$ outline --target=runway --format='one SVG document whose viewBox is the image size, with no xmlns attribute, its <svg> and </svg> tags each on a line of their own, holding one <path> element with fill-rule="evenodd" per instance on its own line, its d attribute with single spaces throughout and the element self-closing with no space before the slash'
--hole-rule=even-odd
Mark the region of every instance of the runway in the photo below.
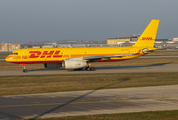
<svg viewBox="0 0 178 120">
<path fill-rule="evenodd" d="M 0 110 L 4 113 L 3 115 L 8 118 L 9 116 L 19 118 L 39 118 L 54 117 L 71 116 L 82 115 L 105 114 L 119 113 L 138 112 L 145 111 L 168 110 L 178 110 L 178 85 L 171 85 L 169 86 L 163 86 L 147 87 L 131 88 L 113 89 L 109 89 L 99 90 L 101 89 L 83 91 L 67 92 L 52 93 L 42 94 L 20 95 L 16 96 L 10 96 L 0 97 Z M 0 115 L 1 116 L 1 111 Z"/>
<path fill-rule="evenodd" d="M 94 71 L 84 71 L 86 70 L 79 71 L 69 70 L 65 70 L 61 68 L 62 69 L 36 69 L 28 70 L 28 72 L 27 73 L 23 73 L 22 70 L 12 70 L 0 71 L 0 76 L 4 76 L 21 75 L 48 75 L 65 74 L 93 74 L 110 73 L 140 73 L 161 72 L 178 72 L 178 64 L 168 64 L 164 63 L 166 64 L 156 64 L 150 65 L 132 66 L 123 66 L 105 67 L 96 67 L 96 70 Z"/>
</svg>

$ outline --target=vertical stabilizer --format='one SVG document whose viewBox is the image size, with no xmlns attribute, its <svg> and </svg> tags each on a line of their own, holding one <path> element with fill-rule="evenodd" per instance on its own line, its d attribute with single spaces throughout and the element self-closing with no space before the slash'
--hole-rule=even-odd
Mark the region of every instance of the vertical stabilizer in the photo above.
<svg viewBox="0 0 178 120">
<path fill-rule="evenodd" d="M 152 20 L 150 23 L 141 35 L 137 41 L 134 46 L 137 47 L 153 47 L 154 45 L 154 44 L 156 37 L 157 31 L 159 24 L 159 20 Z"/>
</svg>

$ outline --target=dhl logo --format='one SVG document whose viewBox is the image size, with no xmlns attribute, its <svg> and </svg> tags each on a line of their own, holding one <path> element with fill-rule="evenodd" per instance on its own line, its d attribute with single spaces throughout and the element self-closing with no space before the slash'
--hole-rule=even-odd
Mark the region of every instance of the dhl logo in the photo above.
<svg viewBox="0 0 178 120">
<path fill-rule="evenodd" d="M 142 40 L 153 40 L 152 37 L 142 37 Z"/>
<path fill-rule="evenodd" d="M 42 51 L 44 52 L 38 51 L 31 51 L 29 52 L 30 54 L 29 58 L 40 58 L 38 57 L 43 58 L 52 58 L 50 57 L 57 58 L 62 57 L 62 55 L 59 55 L 60 51 Z"/>
</svg>

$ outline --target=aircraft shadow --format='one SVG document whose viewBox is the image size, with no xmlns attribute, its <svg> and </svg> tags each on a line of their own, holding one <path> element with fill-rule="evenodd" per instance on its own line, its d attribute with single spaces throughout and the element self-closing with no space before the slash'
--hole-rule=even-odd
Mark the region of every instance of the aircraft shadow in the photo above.
<svg viewBox="0 0 178 120">
<path fill-rule="evenodd" d="M 64 70 L 63 68 L 59 68 L 47 69 L 44 68 L 40 69 L 32 69 L 28 70 L 28 72 L 32 71 L 30 72 L 37 71 L 45 71 L 54 70 L 52 71 Z"/>
<path fill-rule="evenodd" d="M 147 67 L 157 66 L 161 66 L 172 63 L 173 62 L 169 62 L 167 63 L 161 63 L 148 65 L 143 65 L 129 66 L 116 66 L 102 67 L 94 67 L 97 69 L 115 69 L 128 68 L 134 68 Z"/>
<path fill-rule="evenodd" d="M 100 67 L 96 67 L 95 66 L 96 70 L 109 69 L 116 69 L 129 68 L 133 68 L 148 67 L 157 66 L 161 66 L 172 63 L 173 62 L 169 62 L 167 63 L 162 63 L 147 65 L 142 65 L 128 66 L 110 66 Z M 49 69 L 41 68 L 43 69 L 34 69 L 28 70 L 28 72 L 39 71 L 51 71 L 49 70 L 54 71 L 65 70 L 63 68 L 59 68 Z M 77 71 L 86 71 L 84 69 L 82 70 L 68 70 L 68 72 Z"/>
<path fill-rule="evenodd" d="M 36 119 L 41 117 L 54 111 L 58 109 L 60 109 L 68 105 L 68 104 L 72 104 L 71 103 L 81 99 L 82 98 L 83 98 L 88 95 L 93 93 L 101 89 L 107 88 L 108 87 L 113 85 L 115 84 L 109 84 L 109 85 L 95 89 L 87 93 L 73 99 L 63 104 L 56 107 L 54 107 L 54 108 L 42 113 L 41 114 L 34 117 L 31 119 Z M 158 66 L 162 66 L 166 64 L 170 64 L 168 63 L 160 63 L 158 64 L 147 65 L 141 66 L 123 66 L 109 67 L 97 67 L 97 69 L 111 69 L 126 68 L 141 67 Z M 130 78 L 123 78 L 121 81 L 120 79 L 120 83 L 122 83 L 122 82 L 130 80 Z M 54 70 L 62 70 L 60 69 L 51 69 Z M 45 70 L 47 69 L 43 69 L 41 70 Z M 38 70 L 40 70 L 39 68 Z"/>
<path fill-rule="evenodd" d="M 61 108 L 67 106 L 65 105 L 71 104 L 71 103 L 76 101 L 80 99 L 85 97 L 86 96 L 95 92 L 101 89 L 103 89 L 113 85 L 115 85 L 115 82 L 114 84 L 110 84 L 103 87 L 97 88 L 87 93 L 73 99 L 63 104 L 56 107 L 41 114 L 32 118 L 32 119 L 36 119 L 41 117 L 54 111 Z M 125 78 L 120 79 L 120 83 L 122 83 L 122 82 L 130 80 L 131 79 L 127 77 Z"/>
</svg>

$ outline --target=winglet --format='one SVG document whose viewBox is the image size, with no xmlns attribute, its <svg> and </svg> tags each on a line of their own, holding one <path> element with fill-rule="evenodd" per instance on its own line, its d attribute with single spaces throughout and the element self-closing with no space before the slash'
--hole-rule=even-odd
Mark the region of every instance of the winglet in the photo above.
<svg viewBox="0 0 178 120">
<path fill-rule="evenodd" d="M 137 41 L 134 46 L 137 47 L 153 47 L 154 45 L 154 44 L 156 37 L 157 31 L 159 24 L 159 20 L 152 20 L 145 30 L 144 31 Z"/>
</svg>

